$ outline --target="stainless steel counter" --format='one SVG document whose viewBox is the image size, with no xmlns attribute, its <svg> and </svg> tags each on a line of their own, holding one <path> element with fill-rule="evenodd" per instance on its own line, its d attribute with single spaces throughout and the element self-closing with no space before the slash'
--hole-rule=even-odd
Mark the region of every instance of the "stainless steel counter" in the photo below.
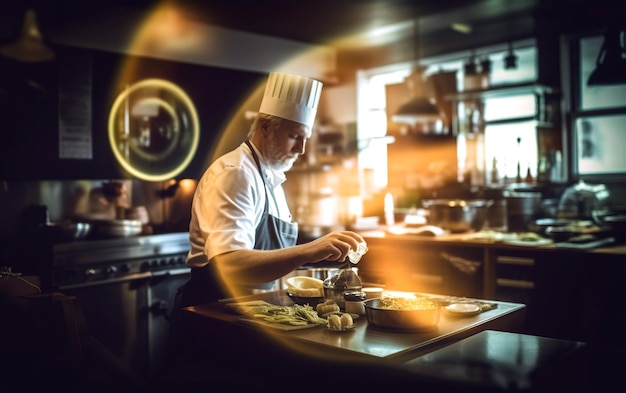
<svg viewBox="0 0 626 393">
<path fill-rule="evenodd" d="M 437 329 L 422 331 L 394 331 L 377 328 L 369 324 L 365 316 L 355 319 L 355 328 L 347 332 L 334 332 L 323 327 L 286 331 L 242 323 L 237 315 L 227 309 L 224 302 L 190 307 L 183 310 L 189 318 L 195 320 L 197 324 L 209 326 L 224 325 L 229 326 L 229 331 L 242 335 L 251 330 L 264 335 L 274 344 L 279 342 L 296 351 L 306 353 L 310 356 L 324 359 L 377 362 L 395 363 L 430 351 L 442 345 L 456 341 L 482 330 L 498 328 L 512 330 L 520 330 L 523 324 L 525 305 L 516 303 L 494 302 L 498 307 L 473 316 L 461 318 L 448 315 L 443 310 Z M 264 300 L 271 304 L 288 305 L 294 304 L 284 290 L 264 294 L 228 300 L 233 303 L 254 300 Z"/>
</svg>

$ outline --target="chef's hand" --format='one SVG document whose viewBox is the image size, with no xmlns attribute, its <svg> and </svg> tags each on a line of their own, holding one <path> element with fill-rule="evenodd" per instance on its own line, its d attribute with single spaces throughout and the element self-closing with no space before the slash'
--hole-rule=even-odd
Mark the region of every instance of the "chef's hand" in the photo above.
<svg viewBox="0 0 626 393">
<path fill-rule="evenodd" d="M 303 245 L 311 255 L 312 259 L 309 263 L 314 263 L 324 261 L 344 261 L 351 250 L 356 250 L 359 243 L 363 243 L 364 239 L 357 233 L 350 231 L 334 231 Z"/>
</svg>

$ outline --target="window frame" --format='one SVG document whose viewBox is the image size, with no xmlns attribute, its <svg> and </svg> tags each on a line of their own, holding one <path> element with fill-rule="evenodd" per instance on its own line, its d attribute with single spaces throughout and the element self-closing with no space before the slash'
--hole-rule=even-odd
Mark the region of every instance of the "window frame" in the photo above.
<svg viewBox="0 0 626 393">
<path fill-rule="evenodd" d="M 568 36 L 565 40 L 565 56 L 569 71 L 564 73 L 563 83 L 567 84 L 566 89 L 570 91 L 569 100 L 566 104 L 567 112 L 563 113 L 565 117 L 564 125 L 569 143 L 568 153 L 570 158 L 569 163 L 569 172 L 572 181 L 582 180 L 590 182 L 619 183 L 626 181 L 626 167 L 620 172 L 604 172 L 582 173 L 580 169 L 581 153 L 579 149 L 581 141 L 581 130 L 577 129 L 581 121 L 588 119 L 607 118 L 619 115 L 626 115 L 626 99 L 621 106 L 594 108 L 583 108 L 583 92 L 581 88 L 581 83 L 583 79 L 581 59 L 581 50 L 582 40 L 599 36 L 603 38 L 604 32 L 600 30 L 595 30 Z"/>
</svg>

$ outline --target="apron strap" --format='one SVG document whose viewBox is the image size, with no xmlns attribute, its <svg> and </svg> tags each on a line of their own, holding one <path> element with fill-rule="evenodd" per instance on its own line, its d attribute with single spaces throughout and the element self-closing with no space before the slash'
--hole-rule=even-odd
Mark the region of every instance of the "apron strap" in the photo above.
<svg viewBox="0 0 626 393">
<path fill-rule="evenodd" d="M 264 209 L 265 212 L 268 212 L 268 206 L 267 197 L 268 199 L 267 190 L 268 188 L 266 183 L 260 162 L 254 148 L 249 140 L 244 141 L 248 146 L 255 161 L 259 173 L 263 182 L 266 196 L 266 201 Z M 273 191 L 271 187 L 269 187 L 269 190 L 275 205 L 277 213 L 280 214 L 280 211 Z"/>
</svg>

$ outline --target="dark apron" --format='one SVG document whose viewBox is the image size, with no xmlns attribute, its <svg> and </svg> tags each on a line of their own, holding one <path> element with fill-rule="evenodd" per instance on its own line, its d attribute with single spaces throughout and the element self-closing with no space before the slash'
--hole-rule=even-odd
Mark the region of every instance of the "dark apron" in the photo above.
<svg viewBox="0 0 626 393">
<path fill-rule="evenodd" d="M 297 223 L 285 221 L 268 213 L 268 197 L 267 188 L 258 157 L 250 142 L 246 141 L 251 151 L 265 188 L 266 198 L 264 210 L 259 223 L 255 230 L 255 242 L 254 249 L 261 250 L 273 250 L 292 246 L 296 244 L 298 231 Z M 191 269 L 191 278 L 184 286 L 179 289 L 180 300 L 178 307 L 182 307 L 213 302 L 223 298 L 231 297 L 232 295 L 228 289 L 220 280 L 212 262 L 203 267 Z M 265 290 L 270 290 L 274 288 L 276 281 L 272 281 L 264 284 L 244 286 L 238 288 L 249 293 L 256 289 Z M 278 209 L 277 203 L 271 188 L 270 190 L 271 196 Z"/>
</svg>

